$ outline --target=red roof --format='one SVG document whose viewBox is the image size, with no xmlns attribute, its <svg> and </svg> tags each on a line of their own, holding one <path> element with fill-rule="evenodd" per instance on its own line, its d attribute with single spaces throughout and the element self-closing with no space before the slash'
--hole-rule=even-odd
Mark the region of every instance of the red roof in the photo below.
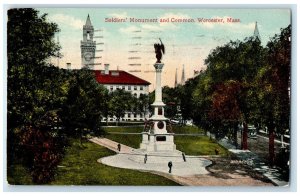
<svg viewBox="0 0 300 196">
<path fill-rule="evenodd" d="M 104 70 L 95 70 L 95 76 L 97 81 L 101 84 L 122 84 L 141 85 L 148 85 L 152 84 L 147 81 L 139 78 L 127 72 L 118 70 L 113 70 L 109 71 L 109 74 L 104 74 Z"/>
</svg>

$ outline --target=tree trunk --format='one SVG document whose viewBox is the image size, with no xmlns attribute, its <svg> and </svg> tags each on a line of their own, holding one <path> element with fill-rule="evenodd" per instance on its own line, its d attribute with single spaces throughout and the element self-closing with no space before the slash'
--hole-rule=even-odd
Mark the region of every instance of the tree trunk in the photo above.
<svg viewBox="0 0 300 196">
<path fill-rule="evenodd" d="M 238 146 L 238 135 L 237 137 L 238 129 L 238 123 L 234 123 L 234 128 L 233 126 L 234 130 L 234 144 L 237 150 Z"/>
<path fill-rule="evenodd" d="M 274 145 L 275 135 L 274 128 L 273 126 L 269 126 L 268 128 L 269 132 L 269 163 L 272 167 L 274 165 L 275 159 Z"/>
<path fill-rule="evenodd" d="M 248 150 L 248 141 L 247 143 L 248 135 L 248 124 L 245 122 L 243 122 L 243 126 L 242 139 L 242 150 Z"/>
</svg>

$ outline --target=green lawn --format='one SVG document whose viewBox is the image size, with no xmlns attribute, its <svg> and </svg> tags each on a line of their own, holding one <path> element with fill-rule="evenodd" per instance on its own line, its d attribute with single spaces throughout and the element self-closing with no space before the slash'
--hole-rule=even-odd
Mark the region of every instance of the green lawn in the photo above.
<svg viewBox="0 0 300 196">
<path fill-rule="evenodd" d="M 177 134 L 204 134 L 204 130 L 201 129 L 195 126 L 172 126 L 173 132 Z"/>
<path fill-rule="evenodd" d="M 177 149 L 183 152 L 188 155 L 215 155 L 215 149 L 218 148 L 219 150 L 219 155 L 223 156 L 227 156 L 228 154 L 228 150 L 218 144 L 215 140 L 211 140 L 209 137 L 205 136 L 175 136 L 174 143 L 175 141 L 176 147 Z"/>
<path fill-rule="evenodd" d="M 124 126 L 119 126 L 121 127 L 103 127 L 103 130 L 107 132 L 108 133 L 118 132 L 131 133 L 139 133 L 143 132 L 144 126 L 139 126 L 131 127 L 133 126 L 128 127 Z"/>
<path fill-rule="evenodd" d="M 65 157 L 60 165 L 63 166 L 58 168 L 58 172 L 55 180 L 50 184 L 55 185 L 160 185 L 179 185 L 174 182 L 163 177 L 152 174 L 145 172 L 141 172 L 133 170 L 116 168 L 104 165 L 97 162 L 99 158 L 115 154 L 115 153 L 105 148 L 90 142 L 84 142 L 83 147 L 77 142 L 79 141 L 74 140 L 71 146 L 67 150 Z"/>
<path fill-rule="evenodd" d="M 33 185 L 29 171 L 28 171 L 20 164 L 17 164 L 13 165 L 8 165 L 7 168 L 7 178 L 8 184 L 15 185 Z"/>
<path fill-rule="evenodd" d="M 108 134 L 110 135 L 106 135 L 105 137 L 112 140 L 117 142 L 134 148 L 139 148 L 140 146 L 141 141 L 142 143 L 142 135 L 131 135 L 115 134 Z"/>
</svg>

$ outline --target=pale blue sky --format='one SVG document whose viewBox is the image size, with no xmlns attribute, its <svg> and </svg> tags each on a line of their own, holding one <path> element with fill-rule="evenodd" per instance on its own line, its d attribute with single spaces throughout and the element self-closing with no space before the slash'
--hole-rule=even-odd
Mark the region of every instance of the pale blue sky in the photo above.
<svg viewBox="0 0 300 196">
<path fill-rule="evenodd" d="M 262 39 L 262 44 L 265 45 L 274 34 L 280 32 L 280 28 L 286 28 L 290 23 L 290 9 L 178 9 L 159 9 L 155 8 L 143 9 L 139 8 L 133 9 L 123 8 L 119 9 L 111 8 L 42 8 L 38 9 L 42 13 L 48 13 L 49 20 L 56 22 L 61 30 L 59 37 L 64 57 L 60 61 L 60 66 L 65 67 L 66 62 L 71 62 L 73 68 L 80 68 L 80 40 L 82 40 L 82 26 L 85 22 L 88 14 L 95 29 L 101 29 L 101 32 L 96 32 L 96 36 L 103 36 L 104 38 L 95 40 L 98 42 L 105 42 L 103 46 L 99 45 L 98 50 L 104 50 L 96 55 L 103 57 L 100 63 L 109 63 L 112 69 L 120 68 L 126 71 L 135 70 L 141 70 L 141 73 L 132 73 L 147 80 L 154 84 L 154 73 L 148 73 L 147 70 L 153 70 L 153 63 L 155 63 L 155 55 L 153 51 L 153 45 L 160 37 L 164 43 L 166 48 L 166 53 L 162 60 L 165 63 L 163 85 L 173 86 L 175 77 L 175 69 L 178 68 L 178 79 L 180 82 L 182 65 L 185 64 L 186 79 L 192 77 L 194 70 L 204 69 L 203 61 L 212 49 L 231 40 L 243 39 L 253 35 L 255 21 L 257 21 L 260 35 Z M 133 17 L 138 18 L 195 18 L 225 18 L 230 17 L 240 19 L 240 23 L 182 23 L 132 23 L 128 22 L 122 23 L 111 23 L 105 22 L 105 18 L 112 18 L 110 17 L 125 18 L 129 18 Z M 132 56 L 137 56 L 142 58 L 139 60 L 133 60 L 127 59 Z M 141 63 L 141 66 L 129 66 L 130 63 Z M 96 69 L 103 69 L 103 66 L 97 66 Z M 133 50 L 139 53 L 128 53 Z M 137 40 L 136 37 L 142 37 Z M 135 45 L 137 43 L 142 45 Z"/>
</svg>

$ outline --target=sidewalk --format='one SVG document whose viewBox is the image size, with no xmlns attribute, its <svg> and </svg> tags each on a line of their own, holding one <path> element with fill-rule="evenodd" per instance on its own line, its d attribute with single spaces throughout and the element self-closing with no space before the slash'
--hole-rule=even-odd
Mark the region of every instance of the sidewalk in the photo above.
<svg viewBox="0 0 300 196">
<path fill-rule="evenodd" d="M 254 170 L 259 172 L 272 181 L 272 183 L 278 186 L 288 186 L 290 182 L 287 182 L 279 178 L 280 174 L 278 169 L 274 168 L 271 168 L 268 166 L 263 162 L 261 160 L 256 154 L 248 150 L 239 150 L 233 145 L 229 143 L 227 139 L 223 139 L 217 142 L 219 143 L 219 144 L 226 148 L 231 152 L 237 156 L 241 161 L 246 163 L 251 166 Z"/>
<path fill-rule="evenodd" d="M 146 171 L 152 171 L 164 174 L 181 176 L 200 175 L 206 174 L 210 173 L 204 168 L 212 163 L 211 161 L 201 157 L 193 156 L 186 156 L 186 162 L 183 161 L 182 156 L 167 156 L 153 157 L 152 158 L 150 154 L 146 163 L 144 163 L 144 154 L 139 153 L 136 149 L 129 147 L 125 145 L 121 144 L 121 151 L 119 152 L 117 148 L 118 143 L 114 141 L 104 138 L 91 138 L 90 141 L 108 148 L 118 153 L 118 154 L 111 156 L 102 158 L 97 161 L 110 166 L 129 169 L 143 170 Z M 169 173 L 168 162 L 173 161 L 172 172 L 173 173 Z M 160 160 L 156 162 L 150 161 L 154 159 Z"/>
</svg>

